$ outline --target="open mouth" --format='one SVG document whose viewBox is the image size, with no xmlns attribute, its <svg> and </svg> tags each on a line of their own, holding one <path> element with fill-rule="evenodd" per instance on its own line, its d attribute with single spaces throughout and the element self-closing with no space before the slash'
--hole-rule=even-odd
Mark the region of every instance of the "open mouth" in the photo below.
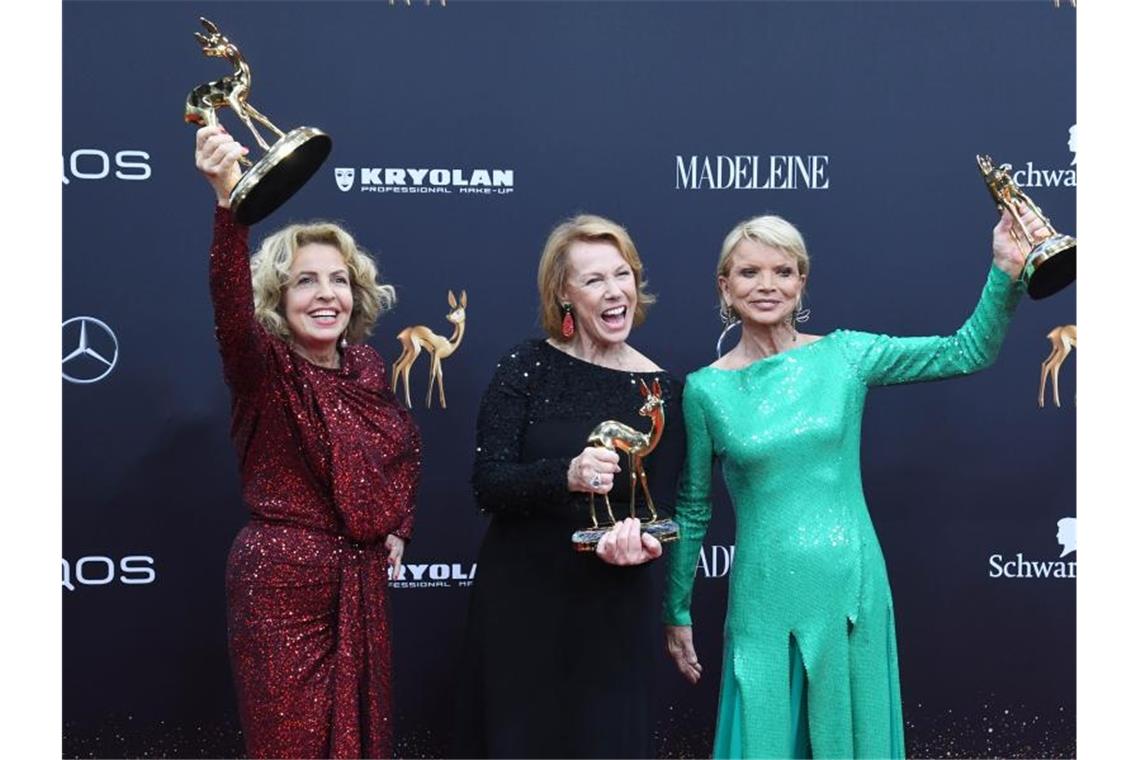
<svg viewBox="0 0 1140 760">
<path fill-rule="evenodd" d="M 627 305 L 604 310 L 601 316 L 602 320 L 607 326 L 614 327 L 620 327 L 624 325 L 625 320 L 628 309 Z"/>
<path fill-rule="evenodd" d="M 335 325 L 339 317 L 339 312 L 331 309 L 322 309 L 309 312 L 309 317 L 320 326 L 330 326 Z"/>
</svg>

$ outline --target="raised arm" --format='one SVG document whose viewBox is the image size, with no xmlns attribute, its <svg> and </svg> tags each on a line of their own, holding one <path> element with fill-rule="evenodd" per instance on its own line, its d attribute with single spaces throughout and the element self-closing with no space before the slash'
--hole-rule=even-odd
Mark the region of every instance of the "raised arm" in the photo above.
<svg viewBox="0 0 1140 760">
<path fill-rule="evenodd" d="M 214 235 L 210 253 L 209 277 L 211 298 L 214 309 L 216 337 L 219 343 L 226 382 L 236 393 L 249 394 L 259 387 L 266 368 L 266 342 L 269 338 L 255 320 L 248 254 L 249 227 L 238 224 L 229 208 L 229 193 L 240 177 L 236 159 L 247 151 L 219 126 L 200 128 L 196 134 L 195 164 L 214 190 L 217 201 L 214 223 Z"/>
<path fill-rule="evenodd" d="M 843 345 L 852 366 L 867 385 L 884 385 L 935 380 L 979 371 L 995 361 L 1024 288 L 1019 279 L 1026 253 L 1012 236 L 1013 217 L 1004 211 L 993 233 L 993 262 L 980 298 L 972 314 L 956 332 L 948 336 L 898 337 L 845 331 Z M 1021 218 L 1032 235 L 1046 234 L 1042 222 L 1027 211 Z"/>
</svg>

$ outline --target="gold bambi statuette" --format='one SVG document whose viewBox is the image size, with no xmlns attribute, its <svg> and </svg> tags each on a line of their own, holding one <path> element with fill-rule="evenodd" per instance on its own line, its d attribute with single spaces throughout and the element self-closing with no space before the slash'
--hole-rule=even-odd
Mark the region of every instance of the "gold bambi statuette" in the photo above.
<svg viewBox="0 0 1140 760">
<path fill-rule="evenodd" d="M 1038 398 L 1039 409 L 1044 406 L 1044 396 L 1047 377 L 1051 377 L 1054 403 L 1056 407 L 1061 407 L 1058 385 L 1058 376 L 1060 368 L 1072 350 L 1077 347 L 1077 325 L 1061 325 L 1048 332 L 1047 337 L 1052 346 L 1051 352 L 1042 364 Z"/>
<path fill-rule="evenodd" d="M 251 225 L 263 219 L 283 204 L 312 177 L 331 151 L 331 137 L 314 127 L 300 127 L 285 134 L 248 102 L 251 86 L 251 70 L 237 46 L 226 38 L 215 24 L 204 18 L 199 18 L 208 34 L 194 33 L 205 56 L 223 58 L 235 68 L 231 74 L 195 87 L 187 96 L 184 121 L 202 126 L 218 125 L 217 109 L 229 106 L 251 131 L 257 143 L 267 153 L 244 173 L 231 192 L 230 203 L 237 221 L 245 225 Z M 254 120 L 269 129 L 279 139 L 271 146 L 265 141 L 254 125 Z M 241 163 L 249 167 L 251 162 L 243 157 Z"/>
<path fill-rule="evenodd" d="M 1076 279 L 1076 240 L 1068 235 L 1058 233 L 1041 210 L 1019 187 L 1005 168 L 995 165 L 988 155 L 977 155 L 976 160 L 988 188 L 999 208 L 1009 211 L 1014 220 L 1013 236 L 1029 250 L 1021 277 L 1026 282 L 1028 295 L 1035 300 L 1047 297 L 1063 289 Z M 1035 244 L 1020 219 L 1017 205 L 1024 205 L 1043 222 L 1049 237 Z"/>
<path fill-rule="evenodd" d="M 404 349 L 393 365 L 391 386 L 392 392 L 396 393 L 398 379 L 403 378 L 405 402 L 411 408 L 409 375 L 411 367 L 423 350 L 432 356 L 426 403 L 430 409 L 433 385 L 438 383 L 438 395 L 441 408 L 446 408 L 442 368 L 442 360 L 452 355 L 461 343 L 465 330 L 465 312 L 467 304 L 466 292 L 462 290 L 458 303 L 453 292 L 448 290 L 448 299 L 451 309 L 445 318 L 455 326 L 451 337 L 445 338 L 432 332 L 428 327 L 420 325 L 406 327 L 397 336 Z"/>
<path fill-rule="evenodd" d="M 655 378 L 652 389 L 640 380 L 640 391 L 644 401 L 638 413 L 652 421 L 649 433 L 643 433 L 619 421 L 607 420 L 597 425 L 587 437 L 587 445 L 604 447 L 612 451 L 624 451 L 628 454 L 630 478 L 630 516 L 637 518 L 636 504 L 637 486 L 638 482 L 644 494 L 651 519 L 641 525 L 642 532 L 651 534 L 663 543 L 677 540 L 679 533 L 677 524 L 672 520 L 659 520 L 648 486 L 642 462 L 659 443 L 665 425 L 664 404 L 660 383 Z M 591 528 L 577 531 L 570 537 L 577 551 L 593 551 L 600 540 L 616 522 L 608 495 L 603 493 L 609 525 L 599 525 L 594 502 L 594 493 L 590 493 L 590 506 Z"/>
</svg>

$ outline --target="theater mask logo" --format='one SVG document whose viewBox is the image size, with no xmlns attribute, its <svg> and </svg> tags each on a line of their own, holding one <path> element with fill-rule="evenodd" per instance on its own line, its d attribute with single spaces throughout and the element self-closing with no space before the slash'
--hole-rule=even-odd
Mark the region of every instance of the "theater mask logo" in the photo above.
<svg viewBox="0 0 1140 760">
<path fill-rule="evenodd" d="M 343 192 L 347 192 L 352 189 L 355 179 L 355 169 L 348 167 L 338 167 L 334 169 L 337 187 Z"/>
</svg>

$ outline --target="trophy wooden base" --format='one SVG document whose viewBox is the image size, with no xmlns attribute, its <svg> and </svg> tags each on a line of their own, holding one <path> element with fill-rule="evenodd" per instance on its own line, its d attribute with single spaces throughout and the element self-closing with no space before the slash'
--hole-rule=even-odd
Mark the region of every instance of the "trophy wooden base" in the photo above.
<svg viewBox="0 0 1140 760">
<path fill-rule="evenodd" d="M 641 527 L 642 533 L 647 533 L 653 536 L 662 544 L 669 543 L 679 539 L 679 529 L 677 523 L 671 519 L 642 522 Z M 576 531 L 571 537 L 575 550 L 581 552 L 593 552 L 601 538 L 612 529 L 612 525 Z"/>
<path fill-rule="evenodd" d="M 231 193 L 230 202 L 236 220 L 243 225 L 252 225 L 262 220 L 282 205 L 310 179 L 331 152 L 332 139 L 317 128 L 301 127 L 291 131 L 276 142 L 264 156 L 244 174 Z"/>
</svg>

